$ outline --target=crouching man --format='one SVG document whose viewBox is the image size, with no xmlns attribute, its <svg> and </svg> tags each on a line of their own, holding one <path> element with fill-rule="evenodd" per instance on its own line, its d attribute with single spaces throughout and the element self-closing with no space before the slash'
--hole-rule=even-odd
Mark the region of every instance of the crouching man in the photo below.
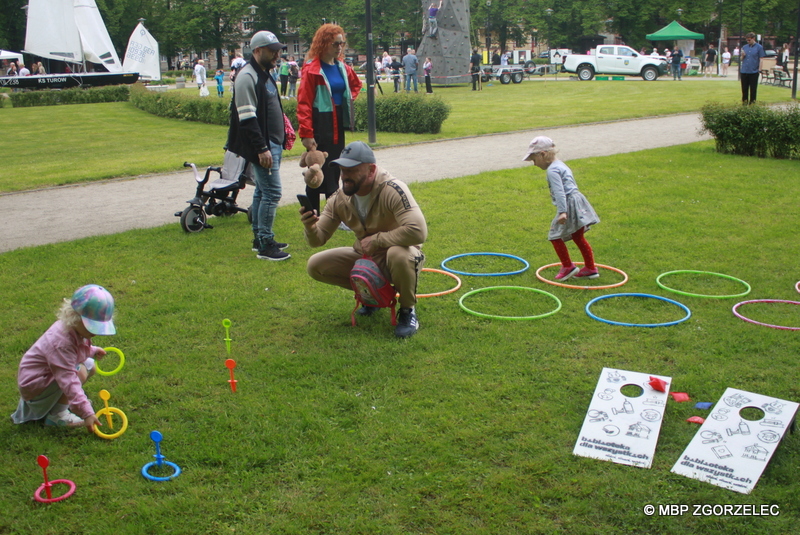
<svg viewBox="0 0 800 535">
<path fill-rule="evenodd" d="M 311 248 L 324 245 L 343 221 L 355 233 L 356 241 L 352 247 L 334 248 L 314 254 L 308 261 L 307 270 L 311 277 L 321 282 L 350 289 L 350 273 L 356 261 L 366 254 L 372 258 L 399 293 L 399 312 L 395 335 L 401 338 L 411 337 L 419 328 L 415 307 L 418 277 L 425 259 L 420 247 L 427 237 L 427 226 L 423 215 L 406 184 L 394 178 L 385 170 L 377 166 L 373 151 L 363 142 L 358 141 L 346 145 L 338 159 L 330 162 L 340 166 L 341 188 L 328 201 L 321 215 L 300 209 L 306 239 Z M 376 307 L 362 307 L 356 313 L 362 316 L 369 316 L 376 312 Z"/>
</svg>

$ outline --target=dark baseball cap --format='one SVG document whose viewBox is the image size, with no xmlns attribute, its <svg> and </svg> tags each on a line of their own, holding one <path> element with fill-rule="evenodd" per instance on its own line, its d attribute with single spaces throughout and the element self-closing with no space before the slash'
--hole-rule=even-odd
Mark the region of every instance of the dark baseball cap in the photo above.
<svg viewBox="0 0 800 535">
<path fill-rule="evenodd" d="M 364 163 L 375 164 L 376 160 L 372 149 L 365 143 L 361 141 L 356 141 L 350 143 L 343 149 L 339 158 L 330 162 L 345 167 L 354 167 Z"/>
</svg>

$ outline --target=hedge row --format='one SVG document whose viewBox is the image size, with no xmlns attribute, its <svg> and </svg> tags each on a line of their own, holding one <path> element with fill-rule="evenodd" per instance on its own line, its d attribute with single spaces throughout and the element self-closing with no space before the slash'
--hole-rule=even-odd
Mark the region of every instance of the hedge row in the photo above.
<svg viewBox="0 0 800 535">
<path fill-rule="evenodd" d="M 162 92 L 149 91 L 141 82 L 130 86 L 124 85 L 84 89 L 46 90 L 11 93 L 13 107 L 19 107 L 102 102 L 130 101 L 136 107 L 157 116 L 225 126 L 229 124 L 229 99 L 207 98 L 172 91 Z M 379 95 L 376 99 L 376 126 L 379 131 L 406 133 L 438 133 L 450 112 L 450 106 L 439 98 L 420 94 L 400 94 Z M 367 98 L 363 93 L 355 102 L 355 129 L 361 131 L 367 131 Z M 296 100 L 285 100 L 283 104 L 284 111 L 297 130 Z"/>
<path fill-rule="evenodd" d="M 437 97 L 426 96 L 422 94 L 393 94 L 376 97 L 376 126 L 379 131 L 407 133 L 440 133 L 442 123 L 449 116 L 450 106 Z M 229 124 L 229 99 L 205 98 L 167 91 L 163 93 L 151 92 L 139 84 L 132 86 L 130 100 L 136 107 L 159 116 L 222 125 Z M 356 131 L 367 131 L 367 96 L 363 94 L 356 100 L 355 111 Z M 297 131 L 296 100 L 283 100 L 284 111 Z"/>
<path fill-rule="evenodd" d="M 783 107 L 769 107 L 757 104 L 747 106 L 737 105 L 733 106 L 716 104 L 705 105 L 702 109 L 702 132 L 709 132 L 715 139 L 717 152 L 730 154 L 785 159 L 800 159 L 800 105 L 795 104 Z"/>
<path fill-rule="evenodd" d="M 147 89 L 140 82 L 131 86 L 130 95 L 130 102 L 139 109 L 161 117 L 193 121 L 225 126 L 229 124 L 229 99 L 207 98 L 172 91 L 162 92 L 154 92 Z"/>
<path fill-rule="evenodd" d="M 450 114 L 450 106 L 439 98 L 421 93 L 395 93 L 379 96 L 375 99 L 376 129 L 383 132 L 412 133 L 420 134 L 429 133 L 440 133 L 442 124 Z M 355 110 L 356 130 L 363 131 L 368 130 L 367 117 L 367 97 L 363 95 L 356 100 Z"/>
<path fill-rule="evenodd" d="M 46 106 L 69 104 L 78 104 L 129 101 L 130 88 L 126 85 L 111 86 L 95 87 L 85 89 L 77 88 L 58 90 L 43 90 L 15 92 L 10 94 L 13 107 L 23 107 Z"/>
</svg>

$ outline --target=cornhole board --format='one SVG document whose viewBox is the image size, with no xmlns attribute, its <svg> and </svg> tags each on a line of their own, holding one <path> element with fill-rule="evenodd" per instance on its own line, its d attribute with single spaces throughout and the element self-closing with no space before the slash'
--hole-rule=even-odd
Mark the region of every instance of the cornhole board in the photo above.
<svg viewBox="0 0 800 535">
<path fill-rule="evenodd" d="M 661 425 L 666 407 L 671 377 L 660 376 L 610 368 L 603 368 L 573 452 L 576 455 L 628 465 L 646 468 L 651 467 Z M 621 392 L 626 385 L 640 386 L 641 390 L 639 397 L 629 397 Z M 666 382 L 665 392 L 658 391 L 649 384 L 652 376 Z"/>
<path fill-rule="evenodd" d="M 672 472 L 748 495 L 753 489 L 786 431 L 793 423 L 798 407 L 797 403 L 728 387 L 722 397 L 673 467 Z M 741 411 L 747 408 L 761 409 L 763 417 L 757 420 L 749 420 L 742 417 Z"/>
</svg>

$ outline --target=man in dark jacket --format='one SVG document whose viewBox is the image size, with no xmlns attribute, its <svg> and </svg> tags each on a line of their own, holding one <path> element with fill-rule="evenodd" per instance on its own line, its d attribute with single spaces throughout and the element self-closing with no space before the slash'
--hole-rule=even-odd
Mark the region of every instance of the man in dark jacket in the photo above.
<svg viewBox="0 0 800 535">
<path fill-rule="evenodd" d="M 257 258 L 278 261 L 290 258 L 289 254 L 282 251 L 289 245 L 275 241 L 272 228 L 278 203 L 281 197 L 280 164 L 286 136 L 282 108 L 278 90 L 274 80 L 269 74 L 285 45 L 281 44 L 273 33 L 259 30 L 251 39 L 252 57 L 236 76 L 233 88 L 234 95 L 231 107 L 231 122 L 229 130 L 227 148 L 245 159 L 252 165 L 255 185 L 252 207 L 254 240 L 252 249 L 258 251 Z"/>
<path fill-rule="evenodd" d="M 481 76 L 480 72 L 481 68 L 481 63 L 482 59 L 479 53 L 477 48 L 473 50 L 473 53 L 470 60 L 470 71 L 472 74 L 472 90 L 475 91 L 481 86 Z"/>
</svg>

